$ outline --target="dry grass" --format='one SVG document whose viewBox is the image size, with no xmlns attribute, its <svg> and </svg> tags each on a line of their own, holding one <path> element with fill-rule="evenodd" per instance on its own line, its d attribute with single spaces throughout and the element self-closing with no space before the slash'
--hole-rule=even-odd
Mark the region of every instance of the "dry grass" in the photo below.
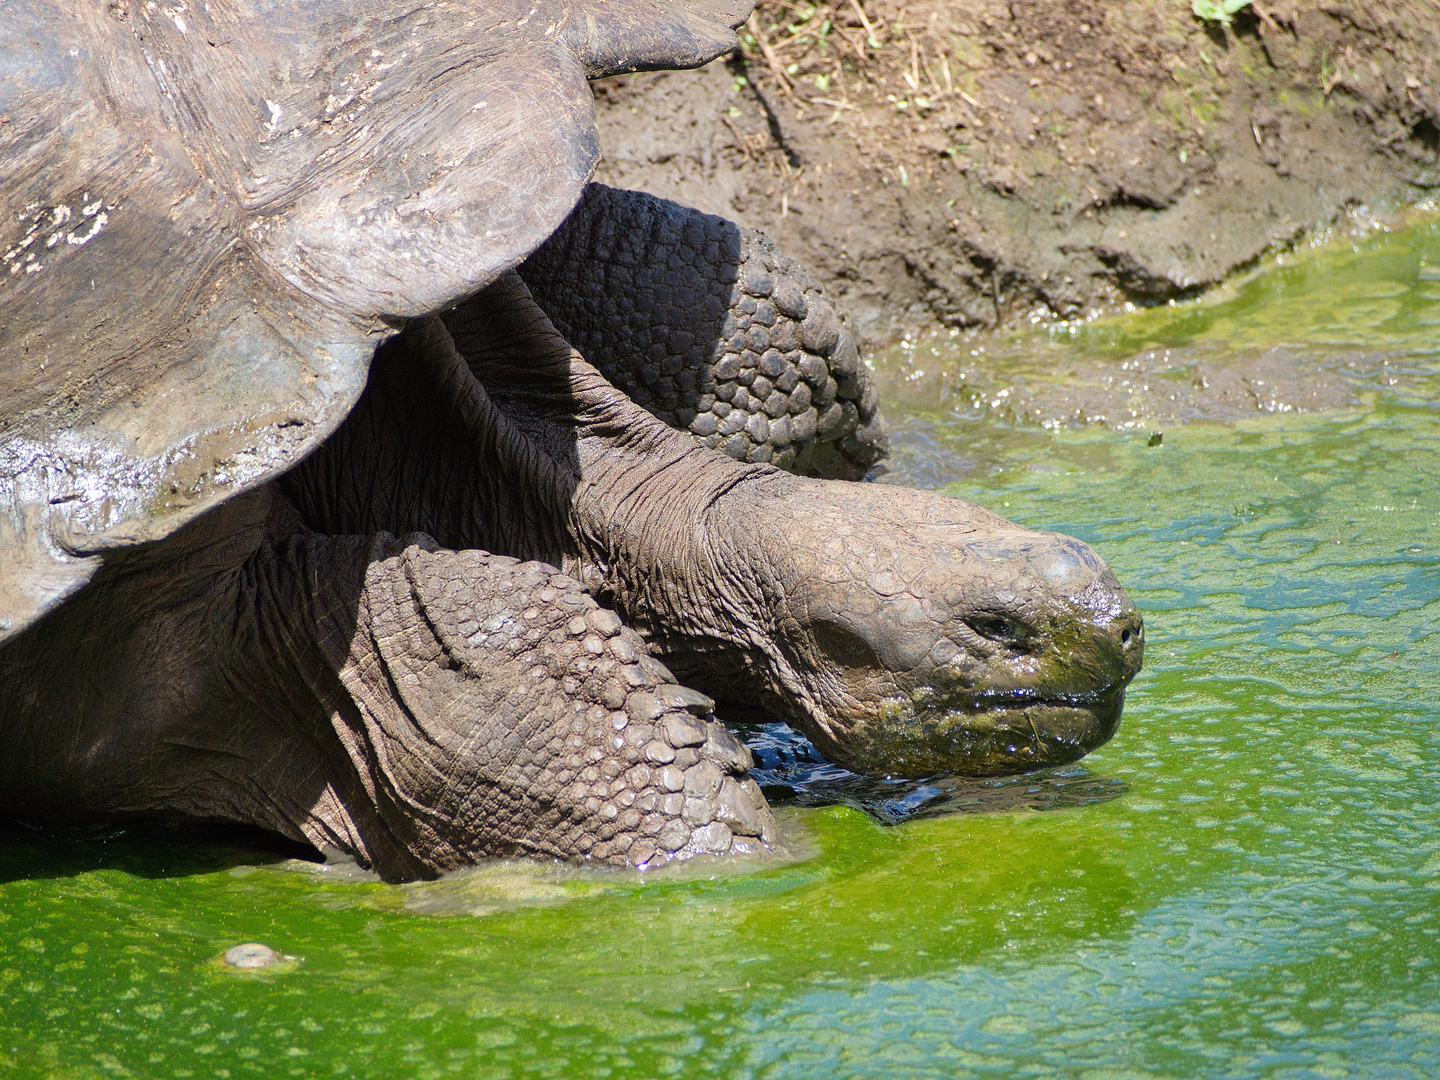
<svg viewBox="0 0 1440 1080">
<path fill-rule="evenodd" d="M 959 94 L 949 56 L 948 26 L 938 26 L 939 10 L 932 4 L 927 17 L 916 9 L 879 0 L 844 0 L 816 3 L 763 0 L 740 33 L 741 49 L 752 68 L 765 70 L 781 94 L 801 102 L 830 107 L 838 114 L 855 106 L 850 98 L 857 90 L 879 92 L 881 72 L 898 72 L 905 86 L 898 88 L 923 101 L 922 108 Z"/>
</svg>

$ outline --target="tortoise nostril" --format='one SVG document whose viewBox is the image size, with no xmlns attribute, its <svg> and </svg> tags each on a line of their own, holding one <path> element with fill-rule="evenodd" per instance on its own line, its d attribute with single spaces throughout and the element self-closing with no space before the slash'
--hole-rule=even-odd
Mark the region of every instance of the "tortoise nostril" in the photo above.
<svg viewBox="0 0 1440 1080">
<path fill-rule="evenodd" d="M 1123 650 L 1139 649 L 1143 644 L 1143 626 L 1138 619 L 1129 621 L 1122 629 L 1120 635 L 1120 643 Z"/>
</svg>

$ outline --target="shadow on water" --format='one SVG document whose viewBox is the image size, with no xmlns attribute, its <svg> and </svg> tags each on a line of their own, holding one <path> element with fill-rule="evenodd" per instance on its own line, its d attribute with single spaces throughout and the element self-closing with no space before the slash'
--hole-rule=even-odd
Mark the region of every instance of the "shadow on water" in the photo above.
<svg viewBox="0 0 1440 1080">
<path fill-rule="evenodd" d="M 858 810 L 882 827 L 958 813 L 980 814 L 1024 810 L 1055 810 L 1109 801 L 1127 793 L 1129 786 L 1119 779 L 1095 774 L 1079 764 L 1013 777 L 974 779 L 947 777 L 896 779 L 859 775 L 825 760 L 805 736 L 780 722 L 739 729 L 756 759 L 753 775 L 772 806 L 824 807 L 843 806 Z M 317 850 L 273 832 L 240 824 L 153 820 L 53 826 L 0 817 L 0 882 L 68 878 L 106 869 L 150 879 L 198 875 L 249 867 L 326 861 Z"/>
<path fill-rule="evenodd" d="M 167 878 L 212 873 L 244 866 L 262 865 L 295 859 L 310 862 L 323 861 L 316 849 L 262 829 L 240 825 L 145 820 L 121 824 L 65 825 L 40 825 L 0 817 L 0 884 L 24 880 L 70 878 L 105 869 L 145 878 Z"/>
<path fill-rule="evenodd" d="M 954 813 L 988 813 L 1021 810 L 1053 810 L 1105 802 L 1125 794 L 1130 788 L 1120 779 L 1096 775 L 1078 764 L 1017 776 L 977 779 L 938 776 L 924 779 L 895 779 L 857 774 L 826 761 L 805 736 L 782 723 L 771 723 L 742 732 L 757 763 L 752 774 L 773 806 L 790 804 L 809 807 L 844 805 L 859 810 L 882 826 Z"/>
</svg>

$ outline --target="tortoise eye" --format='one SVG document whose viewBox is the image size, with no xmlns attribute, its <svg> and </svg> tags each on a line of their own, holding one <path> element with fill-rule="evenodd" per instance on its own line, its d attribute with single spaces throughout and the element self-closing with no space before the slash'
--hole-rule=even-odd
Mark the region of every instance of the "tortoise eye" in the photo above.
<svg viewBox="0 0 1440 1080">
<path fill-rule="evenodd" d="M 1005 615 L 996 613 L 987 613 L 965 618 L 965 623 L 980 636 L 1004 645 L 1017 648 L 1026 645 L 1033 637 L 1029 629 L 1017 620 Z"/>
<path fill-rule="evenodd" d="M 837 665 L 848 668 L 874 668 L 883 666 L 872 645 L 850 628 L 842 624 L 825 621 L 814 625 L 812 630 L 816 643 L 823 654 Z"/>
</svg>

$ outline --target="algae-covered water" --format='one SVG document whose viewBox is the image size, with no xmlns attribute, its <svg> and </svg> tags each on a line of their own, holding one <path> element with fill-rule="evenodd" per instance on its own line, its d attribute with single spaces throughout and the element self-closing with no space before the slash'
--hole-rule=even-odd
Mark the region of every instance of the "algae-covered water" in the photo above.
<svg viewBox="0 0 1440 1080">
<path fill-rule="evenodd" d="M 1148 651 L 1115 741 L 1060 774 L 992 784 L 859 785 L 817 765 L 774 730 L 757 741 L 787 831 L 807 857 L 772 867 L 639 876 L 503 863 L 427 885 L 392 887 L 289 860 L 249 836 L 168 829 L 69 836 L 0 826 L 0 1077 L 746 1077 L 1411 1078 L 1440 1074 L 1440 341 L 1440 226 L 1432 221 L 1295 255 L 1217 301 L 1149 311 L 1008 343 L 928 342 L 882 362 L 898 449 L 886 479 L 944 486 L 1028 525 L 1068 531 L 1097 545 L 1146 614 Z M 215 961 L 229 945 L 255 939 L 300 959 L 273 973 L 236 974 Z M 1072 424 L 1051 385 L 1072 366 L 1110 423 Z M 1158 392 L 1195 389 L 1208 372 L 1254 390 L 1251 410 Z M 1287 369 L 1286 393 L 1267 398 L 1265 380 Z M 1300 412 L 1321 382 L 1328 406 Z M 1028 423 L 1007 401 L 1038 402 Z"/>
</svg>

